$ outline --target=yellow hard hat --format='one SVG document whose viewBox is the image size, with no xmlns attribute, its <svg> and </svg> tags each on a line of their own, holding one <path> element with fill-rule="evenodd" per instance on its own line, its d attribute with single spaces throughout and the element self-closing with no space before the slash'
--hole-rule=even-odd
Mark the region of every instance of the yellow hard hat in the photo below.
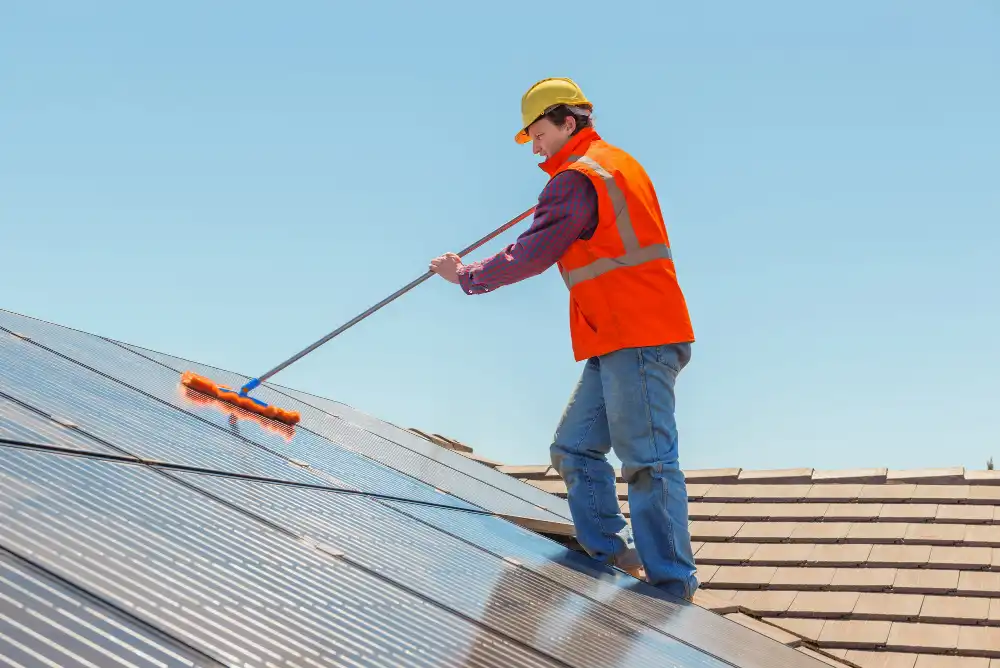
<svg viewBox="0 0 1000 668">
<path fill-rule="evenodd" d="M 527 128 L 544 114 L 552 106 L 562 104 L 577 106 L 585 105 L 592 106 L 576 83 L 568 78 L 557 77 L 544 79 L 536 83 L 523 95 L 521 103 L 522 128 L 515 138 L 516 143 L 523 144 L 529 142 L 530 138 L 527 132 Z"/>
</svg>

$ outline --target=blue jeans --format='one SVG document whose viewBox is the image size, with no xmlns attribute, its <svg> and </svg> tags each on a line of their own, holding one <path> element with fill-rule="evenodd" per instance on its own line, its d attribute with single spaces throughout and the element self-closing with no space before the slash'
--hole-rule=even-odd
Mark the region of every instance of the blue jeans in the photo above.
<svg viewBox="0 0 1000 668">
<path fill-rule="evenodd" d="M 684 476 L 679 466 L 674 387 L 677 376 L 691 358 L 691 344 L 676 344 L 619 350 L 588 361 L 558 427 L 550 449 L 552 462 L 568 488 L 568 502 L 580 545 L 591 557 L 629 570 L 641 564 L 650 583 L 678 597 L 691 598 L 698 586 L 688 524 L 688 498 Z M 622 477 L 628 484 L 631 532 L 619 507 L 614 469 L 605 457 L 612 449 L 622 464 Z"/>
</svg>

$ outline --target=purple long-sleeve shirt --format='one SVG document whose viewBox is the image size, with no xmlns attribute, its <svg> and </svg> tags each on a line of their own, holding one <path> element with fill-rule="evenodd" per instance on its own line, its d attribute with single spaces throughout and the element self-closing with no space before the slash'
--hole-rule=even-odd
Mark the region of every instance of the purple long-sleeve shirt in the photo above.
<svg viewBox="0 0 1000 668">
<path fill-rule="evenodd" d="M 574 170 L 565 170 L 551 179 L 539 196 L 532 225 L 511 244 L 492 257 L 463 266 L 458 273 L 459 283 L 466 294 L 482 294 L 542 273 L 558 261 L 570 246 L 578 239 L 589 239 L 596 228 L 598 220 L 598 198 L 595 188 L 587 176 Z"/>
</svg>

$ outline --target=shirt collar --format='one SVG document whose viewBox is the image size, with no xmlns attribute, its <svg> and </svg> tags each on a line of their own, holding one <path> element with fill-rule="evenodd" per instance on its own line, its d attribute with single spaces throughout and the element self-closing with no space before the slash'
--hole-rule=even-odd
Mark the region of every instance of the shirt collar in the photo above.
<svg viewBox="0 0 1000 668">
<path fill-rule="evenodd" d="M 551 176 L 554 176 L 571 155 L 584 153 L 591 143 L 601 139 L 596 130 L 591 127 L 584 128 L 568 140 L 566 144 L 554 155 L 539 164 L 540 168 Z"/>
</svg>

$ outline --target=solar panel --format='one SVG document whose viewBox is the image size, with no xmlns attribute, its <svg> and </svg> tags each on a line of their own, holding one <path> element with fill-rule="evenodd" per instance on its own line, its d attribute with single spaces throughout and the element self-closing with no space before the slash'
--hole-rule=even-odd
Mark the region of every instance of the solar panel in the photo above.
<svg viewBox="0 0 1000 668">
<path fill-rule="evenodd" d="M 179 372 L 190 367 L 218 381 L 237 387 L 247 378 L 162 355 L 138 352 L 100 337 L 0 310 L 0 328 L 23 336 L 40 348 L 31 359 L 43 361 L 64 377 L 74 372 L 67 364 L 49 358 L 61 355 L 89 369 L 76 371 L 75 376 L 113 396 L 101 402 L 102 410 L 115 411 L 117 402 L 133 407 L 141 398 L 127 396 L 134 387 L 165 406 L 154 408 L 144 401 L 143 408 L 160 421 L 155 429 L 145 428 L 145 438 L 157 443 L 145 447 L 160 453 L 147 456 L 204 468 L 306 482 L 300 473 L 283 473 L 288 464 L 276 463 L 267 468 L 257 454 L 254 471 L 240 469 L 232 457 L 224 459 L 229 450 L 192 448 L 193 440 L 174 435 L 167 445 L 156 440 L 164 431 L 164 421 L 182 422 L 164 408 L 168 405 L 234 432 L 234 436 L 279 455 L 311 464 L 313 471 L 334 476 L 338 485 L 346 484 L 351 467 L 357 468 L 351 476 L 381 477 L 384 487 L 408 497 L 433 501 L 438 489 L 451 495 L 451 505 L 476 506 L 499 514 L 562 526 L 561 532 L 572 533 L 572 523 L 565 501 L 382 422 L 381 430 L 395 433 L 394 441 L 263 386 L 254 392 L 257 397 L 302 412 L 302 422 L 289 434 L 265 428 L 252 419 L 232 419 L 233 412 L 248 418 L 250 414 L 217 401 L 195 402 L 196 393 L 185 393 L 179 383 Z M 34 389 L 30 369 L 24 369 L 17 398 L 22 399 Z M 88 402 L 101 400 L 89 394 Z"/>
<path fill-rule="evenodd" d="M 0 394 L 0 441 L 27 444 L 37 444 L 76 450 L 114 454 L 116 450 L 87 437 L 76 430 L 71 423 L 60 423 L 48 416 L 28 408 Z"/>
<path fill-rule="evenodd" d="M 219 668 L 223 665 L 186 647 L 129 616 L 106 606 L 88 595 L 0 550 L 0 665 L 16 668 L 32 668 L 45 665 L 60 668 L 89 668 L 109 666 L 126 666 L 132 668 Z"/>
<path fill-rule="evenodd" d="M 80 430 L 126 453 L 142 458 L 198 468 L 307 484 L 334 486 L 468 508 L 474 507 L 409 477 L 403 476 L 363 457 L 309 433 L 297 434 L 292 443 L 280 438 L 264 447 L 245 436 L 246 426 L 242 419 L 226 426 L 227 421 L 206 421 L 141 393 L 21 339 L 0 333 L 0 392 L 42 412 L 76 424 Z M 304 460 L 310 464 L 309 469 L 299 465 Z M 205 409 L 214 417 L 215 409 Z M 135 357 L 123 351 L 122 357 Z"/>
<path fill-rule="evenodd" d="M 17 555 L 28 555 L 37 564 L 227 665 L 251 666 L 555 666 L 566 665 L 531 647 L 531 639 L 513 639 L 490 630 L 436 602 L 391 584 L 377 573 L 313 547 L 144 466 L 0 446 L 0 499 L 6 518 L 0 526 L 0 544 Z"/>
</svg>

